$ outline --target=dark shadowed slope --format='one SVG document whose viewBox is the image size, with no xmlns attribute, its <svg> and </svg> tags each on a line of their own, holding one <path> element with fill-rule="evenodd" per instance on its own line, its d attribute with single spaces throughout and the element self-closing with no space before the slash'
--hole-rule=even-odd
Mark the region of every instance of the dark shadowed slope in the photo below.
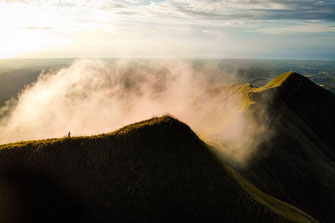
<svg viewBox="0 0 335 223">
<path fill-rule="evenodd" d="M 166 116 L 133 124 L 110 134 L 105 134 L 97 136 L 46 140 L 4 145 L 0 147 L 0 161 L 1 181 L 0 188 L 1 222 L 35 222 L 316 222 L 313 218 L 292 206 L 279 201 L 259 191 L 234 172 L 223 167 L 208 150 L 206 146 L 192 131 L 188 126 L 170 117 Z"/>
<path fill-rule="evenodd" d="M 321 222 L 335 222 L 335 106 L 335 95 L 316 85 L 305 77 L 293 72 L 289 72 L 281 75 L 263 87 L 253 91 L 250 96 L 254 102 L 248 110 L 254 113 L 259 122 L 263 122 L 265 118 L 260 115 L 266 105 L 270 120 L 269 127 L 272 135 L 271 139 L 262 144 L 247 167 L 242 171 L 244 176 L 263 191 L 279 199 L 292 204 L 310 214 Z"/>
</svg>

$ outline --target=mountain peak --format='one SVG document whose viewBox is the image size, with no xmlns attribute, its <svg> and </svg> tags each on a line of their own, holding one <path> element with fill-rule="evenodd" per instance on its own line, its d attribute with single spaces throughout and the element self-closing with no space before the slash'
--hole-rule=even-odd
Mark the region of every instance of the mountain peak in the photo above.
<svg viewBox="0 0 335 223">
<path fill-rule="evenodd" d="M 108 135 L 121 135 L 138 134 L 139 132 L 152 131 L 159 132 L 163 131 L 168 131 L 172 133 L 172 134 L 181 135 L 189 134 L 193 135 L 193 131 L 184 123 L 169 115 L 163 115 L 165 116 L 158 117 L 154 117 L 150 119 L 134 123 L 123 127 L 118 130 L 115 131 L 107 134 Z"/>
<path fill-rule="evenodd" d="M 293 85 L 310 84 L 314 84 L 309 79 L 293 71 L 289 71 L 280 75 L 274 79 L 264 86 L 266 89 L 284 86 L 289 85 Z"/>
<path fill-rule="evenodd" d="M 254 89 L 251 93 L 253 97 L 253 101 L 257 98 L 268 98 L 270 94 L 272 96 L 276 95 L 280 97 L 280 101 L 287 101 L 297 103 L 305 107 L 305 104 L 310 104 L 306 107 L 315 106 L 311 101 L 317 101 L 321 98 L 326 98 L 334 102 L 334 95 L 330 92 L 314 83 L 310 80 L 302 75 L 292 71 L 281 74 L 277 77 L 262 87 Z M 304 105 L 300 104 L 303 102 Z"/>
<path fill-rule="evenodd" d="M 253 153 L 253 160 L 249 161 L 245 176 L 258 187 L 270 194 L 287 202 L 297 206 L 322 222 L 333 222 L 335 216 L 332 210 L 332 206 L 335 195 L 333 188 L 334 182 L 329 176 L 335 173 L 335 168 L 331 165 L 335 159 L 335 141 L 334 137 L 335 127 L 335 96 L 330 92 L 300 74 L 293 72 L 287 72 L 277 77 L 266 85 L 251 92 L 249 96 L 253 103 L 249 110 L 254 116 L 258 126 L 269 124 L 270 140 L 264 141 L 258 148 L 257 153 Z M 282 188 L 290 188 L 285 190 Z"/>
<path fill-rule="evenodd" d="M 310 80 L 302 75 L 297 73 L 293 71 L 289 71 L 278 76 L 276 78 L 269 82 L 265 85 L 261 87 L 253 89 L 252 92 L 257 93 L 262 93 L 260 92 L 271 90 L 271 91 L 276 90 L 274 91 L 280 90 L 278 91 L 285 92 L 291 94 L 297 91 L 299 91 L 303 89 L 307 89 L 322 88 L 315 84 Z"/>
<path fill-rule="evenodd" d="M 254 104 L 253 108 L 263 110 L 265 104 L 270 115 L 276 114 L 282 116 L 282 113 L 288 112 L 296 114 L 303 123 L 308 123 L 309 127 L 325 145 L 330 146 L 332 149 L 335 145 L 334 132 L 335 120 L 334 116 L 335 110 L 335 97 L 332 93 L 311 81 L 307 78 L 295 72 L 287 72 L 279 76 L 264 86 L 256 89 L 249 93 L 249 97 Z M 335 158 L 331 151 L 327 151 L 326 155 Z"/>
</svg>

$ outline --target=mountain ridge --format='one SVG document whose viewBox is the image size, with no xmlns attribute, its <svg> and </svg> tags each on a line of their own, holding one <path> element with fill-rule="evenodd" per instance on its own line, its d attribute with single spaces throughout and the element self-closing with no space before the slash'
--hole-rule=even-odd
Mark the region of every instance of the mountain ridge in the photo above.
<svg viewBox="0 0 335 223">
<path fill-rule="evenodd" d="M 259 124 L 267 123 L 269 131 L 271 131 L 271 137 L 258 146 L 258 150 L 250 161 L 247 167 L 242 170 L 242 175 L 263 191 L 300 208 L 313 216 L 321 222 L 334 222 L 335 216 L 332 211 L 335 207 L 335 191 L 333 187 L 335 183 L 335 115 L 335 96 L 330 92 L 315 84 L 307 78 L 295 72 L 289 72 L 279 76 L 264 87 L 249 93 L 252 103 L 247 111 L 252 113 Z M 263 118 L 263 113 L 267 114 L 267 121 Z"/>
<path fill-rule="evenodd" d="M 6 191 L 10 196 L 0 200 L 0 204 L 9 200 L 15 211 L 22 209 L 21 203 L 16 201 L 22 201 L 25 212 L 16 212 L 13 222 L 45 222 L 74 221 L 79 213 L 86 213 L 79 219 L 83 222 L 107 222 L 111 220 L 115 222 L 134 221 L 139 222 L 157 221 L 164 222 L 187 221 L 203 222 L 207 220 L 215 222 L 223 221 L 228 222 L 317 222 L 313 218 L 296 208 L 266 195 L 250 185 L 237 174 L 228 170 L 211 154 L 206 146 L 188 126 L 169 116 L 164 116 L 140 122 L 124 127 L 112 133 L 88 137 L 80 137 L 23 142 L 15 144 L 8 144 L 0 146 L 0 176 L 9 182 L 7 187 L 0 183 L 0 192 Z M 50 192 L 62 198 L 50 203 L 46 200 Z M 67 202 L 68 206 L 74 212 L 69 212 L 59 207 L 63 202 Z M 12 214 L 4 213 L 7 219 L 13 218 Z M 0 217 L 4 218 L 3 209 Z M 25 185 L 22 189 L 19 185 Z"/>
<path fill-rule="evenodd" d="M 123 127 L 115 132 L 87 137 L 77 137 L 31 141 L 0 145 L 0 178 L 6 184 L 0 184 L 0 191 L 5 199 L 0 204 L 10 203 L 14 210 L 28 209 L 15 217 L 10 210 L 0 212 L 0 219 L 13 218 L 12 222 L 43 222 L 55 213 L 42 204 L 46 203 L 56 209 L 66 202 L 73 213 L 62 209 L 56 218 L 49 221 L 78 220 L 78 213 L 84 212 L 83 221 L 92 222 L 109 220 L 120 221 L 133 221 L 138 218 L 144 221 L 168 221 L 168 216 L 181 221 L 205 221 L 219 219 L 231 222 L 316 222 L 315 218 L 321 222 L 334 222 L 335 192 L 333 186 L 335 182 L 335 136 L 335 96 L 298 73 L 289 72 L 281 75 L 263 87 L 255 88 L 248 84 L 241 86 L 227 86 L 231 90 L 242 94 L 242 112 L 251 113 L 259 125 L 267 124 L 272 136 L 260 144 L 246 166 L 240 167 L 238 171 L 246 180 L 228 167 L 222 167 L 215 157 L 210 154 L 207 147 L 188 126 L 169 116 L 154 118 Z M 44 199 L 52 193 L 56 194 L 55 203 L 49 203 Z M 46 213 L 41 218 L 37 217 L 42 211 Z M 22 189 L 21 184 L 29 186 Z M 46 185 L 44 190 L 40 185 Z M 168 188 L 167 192 L 162 188 Z"/>
</svg>

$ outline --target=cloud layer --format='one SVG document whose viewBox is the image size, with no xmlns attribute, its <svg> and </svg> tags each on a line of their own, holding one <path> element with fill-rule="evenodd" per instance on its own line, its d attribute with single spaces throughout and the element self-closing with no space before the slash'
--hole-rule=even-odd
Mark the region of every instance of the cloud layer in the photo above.
<svg viewBox="0 0 335 223">
<path fill-rule="evenodd" d="M 286 0 L 282 1 L 272 0 L 170 0 L 159 0 L 155 1 L 143 0 L 136 1 L 94 0 L 81 1 L 77 0 L 8 0 L 0 3 L 0 28 L 5 36 L 0 38 L 0 48 L 2 41 L 8 43 L 12 36 L 32 36 L 39 42 L 50 40 L 48 52 L 50 56 L 46 53 L 34 54 L 30 52 L 29 57 L 68 57 L 93 56 L 116 57 L 169 57 L 188 58 L 192 57 L 219 58 L 274 58 L 271 53 L 285 49 L 284 55 L 293 53 L 290 46 L 291 41 L 303 51 L 307 49 L 296 36 L 303 35 L 305 41 L 312 48 L 307 48 L 308 52 L 300 52 L 308 59 L 312 58 L 315 51 L 324 51 L 324 57 L 328 60 L 330 55 L 335 57 L 334 52 L 335 14 L 335 0 L 319 1 L 306 0 L 298 1 Z M 21 44 L 17 41 L 12 43 L 12 49 L 18 44 L 22 48 L 33 43 Z M 270 42 L 278 37 L 284 43 L 275 45 Z M 158 56 L 149 49 L 154 47 L 158 52 Z M 268 48 L 267 53 L 262 52 L 259 48 Z M 276 58 L 283 58 L 278 52 Z M 322 42 L 316 41 L 322 37 Z M 51 43 L 57 43 L 54 47 Z"/>
<path fill-rule="evenodd" d="M 119 1 L 109 0 L 100 0 L 102 1 L 91 0 L 85 1 L 73 0 L 6 0 L 7 3 L 23 3 L 30 4 L 51 5 L 62 8 L 72 8 L 76 10 L 81 9 L 90 9 L 109 10 L 119 14 L 128 15 L 157 16 L 158 18 L 167 17 L 172 18 L 211 19 L 272 19 L 325 20 L 335 20 L 335 4 L 334 0 L 322 1 L 303 0 L 299 1 L 285 0 L 281 1 L 275 0 L 200 0 L 196 1 L 190 0 L 153 1 L 143 0 L 133 1 L 123 0 Z"/>
<path fill-rule="evenodd" d="M 89 59 L 76 61 L 73 65 L 51 73 L 42 74 L 37 82 L 28 87 L 19 95 L 17 100 L 12 101 L 0 109 L 0 144 L 22 140 L 26 140 L 66 136 L 69 131 L 75 136 L 89 135 L 110 132 L 128 124 L 168 113 L 187 123 L 205 140 L 216 145 L 221 155 L 228 155 L 240 161 L 245 161 L 259 142 L 260 134 L 264 140 L 264 132 L 268 130 L 257 124 L 251 115 L 243 112 L 245 105 L 240 92 L 231 84 L 235 82 L 235 75 L 223 73 L 215 62 L 207 63 L 198 62 L 194 63 L 176 60 L 116 60 L 111 62 Z"/>
</svg>

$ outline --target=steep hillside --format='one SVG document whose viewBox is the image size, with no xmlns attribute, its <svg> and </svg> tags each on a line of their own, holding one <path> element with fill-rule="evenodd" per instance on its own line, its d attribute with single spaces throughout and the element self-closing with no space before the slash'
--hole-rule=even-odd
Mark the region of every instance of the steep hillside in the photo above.
<svg viewBox="0 0 335 223">
<path fill-rule="evenodd" d="M 209 151 L 207 147 L 192 131 L 188 126 L 168 116 L 132 124 L 112 133 L 89 137 L 81 137 L 25 142 L 0 146 L 0 222 L 7 222 L 197 222 L 316 222 L 313 218 L 292 206 L 277 200 L 257 190 L 232 170 L 221 165 Z"/>
<path fill-rule="evenodd" d="M 249 95 L 253 103 L 247 111 L 254 114 L 259 123 L 268 122 L 269 130 L 272 135 L 271 139 L 261 144 L 246 168 L 242 170 L 242 175 L 263 191 L 279 199 L 292 204 L 310 214 L 321 222 L 335 222 L 335 216 L 335 163 L 335 96 L 331 93 L 315 84 L 306 78 L 294 72 L 289 72 L 281 75 L 263 87 L 251 91 Z M 265 107 L 269 117 L 266 121 L 263 116 Z"/>
</svg>

